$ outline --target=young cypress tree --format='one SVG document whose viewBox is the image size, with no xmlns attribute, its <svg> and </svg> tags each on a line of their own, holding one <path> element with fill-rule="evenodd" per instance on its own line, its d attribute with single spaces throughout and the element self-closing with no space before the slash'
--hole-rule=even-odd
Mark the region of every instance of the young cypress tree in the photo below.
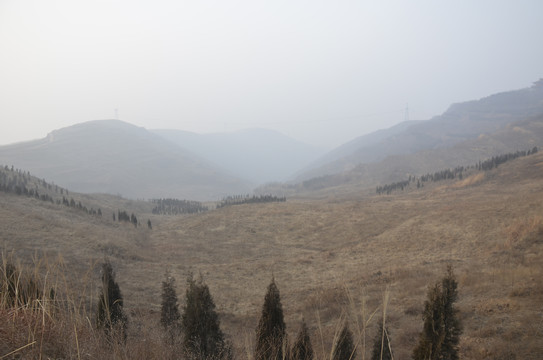
<svg viewBox="0 0 543 360">
<path fill-rule="evenodd" d="M 419 337 L 419 342 L 413 353 L 414 360 L 437 359 L 439 354 L 441 345 L 443 340 L 443 323 L 441 307 L 440 303 L 442 298 L 440 284 L 436 284 L 428 290 L 427 299 L 424 304 L 423 318 L 424 322 L 423 329 Z"/>
<path fill-rule="evenodd" d="M 458 349 L 459 337 L 462 331 L 460 322 L 458 318 L 458 310 L 453 306 L 457 299 L 457 283 L 450 265 L 447 270 L 447 276 L 442 279 L 441 283 L 437 283 L 429 289 L 428 298 L 425 302 L 425 306 L 423 314 L 424 324 L 422 333 L 420 334 L 419 343 L 412 354 L 415 360 L 458 360 Z"/>
<path fill-rule="evenodd" d="M 307 326 L 304 320 L 302 320 L 302 324 L 296 340 L 293 346 L 291 354 L 291 360 L 313 360 L 313 351 L 311 341 L 309 335 Z"/>
<path fill-rule="evenodd" d="M 173 343 L 175 339 L 180 333 L 180 318 L 181 318 L 178 307 L 178 300 L 175 288 L 174 286 L 175 278 L 167 271 L 165 275 L 165 279 L 162 283 L 162 296 L 161 317 L 160 321 L 166 332 L 167 332 L 169 341 Z"/>
<path fill-rule="evenodd" d="M 195 281 L 192 275 L 188 276 L 185 304 L 183 309 L 182 322 L 184 333 L 184 339 L 183 343 L 186 354 L 189 358 L 202 359 L 214 358 L 212 359 L 228 358 L 231 356 L 229 348 L 225 342 L 223 333 L 220 329 L 218 315 L 215 310 L 215 305 L 208 287 L 202 279 Z"/>
<path fill-rule="evenodd" d="M 458 298 L 458 284 L 454 275 L 452 267 L 450 264 L 447 268 L 447 275 L 442 280 L 443 312 L 444 332 L 445 334 L 442 349 L 443 359 L 452 360 L 458 360 L 458 347 L 460 335 L 462 331 L 461 323 L 458 314 L 458 310 L 454 305 Z"/>
<path fill-rule="evenodd" d="M 255 360 L 274 360 L 283 358 L 283 346 L 286 339 L 286 331 L 279 291 L 275 283 L 273 278 L 265 296 L 262 312 L 256 332 Z"/>
<path fill-rule="evenodd" d="M 123 298 L 119 287 L 115 280 L 115 275 L 110 262 L 107 259 L 102 266 L 102 287 L 99 298 L 97 313 L 97 324 L 99 328 L 103 328 L 107 335 L 114 335 L 119 336 L 119 339 L 124 341 L 126 338 L 126 332 L 127 318 L 123 310 Z"/>
<path fill-rule="evenodd" d="M 379 328 L 375 337 L 371 360 L 392 360 L 392 355 L 390 343 L 389 332 L 386 326 L 384 328 L 381 320 L 380 323 Z"/>
<path fill-rule="evenodd" d="M 356 351 L 351 331 L 349 329 L 346 321 L 345 324 L 334 346 L 332 356 L 332 360 L 351 360 L 356 358 Z"/>
</svg>

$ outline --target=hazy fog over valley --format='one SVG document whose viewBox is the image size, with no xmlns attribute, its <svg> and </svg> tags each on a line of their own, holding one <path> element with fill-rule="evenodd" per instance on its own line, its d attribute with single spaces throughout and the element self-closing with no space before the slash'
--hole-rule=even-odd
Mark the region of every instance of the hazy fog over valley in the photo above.
<svg viewBox="0 0 543 360">
<path fill-rule="evenodd" d="M 137 1 L 0 0 L 0 359 L 344 360 L 539 359 L 543 353 L 543 94 L 542 1 L 339 1 Z"/>
</svg>

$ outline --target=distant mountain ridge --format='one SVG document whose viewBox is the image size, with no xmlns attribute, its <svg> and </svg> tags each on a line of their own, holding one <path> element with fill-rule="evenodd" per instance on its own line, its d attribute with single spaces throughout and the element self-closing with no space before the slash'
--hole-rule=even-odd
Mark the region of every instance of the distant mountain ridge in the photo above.
<svg viewBox="0 0 543 360">
<path fill-rule="evenodd" d="M 45 138 L 37 140 L 0 147 L 0 163 L 15 166 L 29 171 L 39 177 L 43 177 L 62 186 L 78 192 L 119 194 L 131 198 L 149 198 L 172 197 L 201 200 L 217 200 L 228 194 L 246 193 L 251 190 L 252 185 L 247 182 L 226 174 L 205 160 L 145 129 L 117 120 L 99 120 L 79 124 L 53 131 Z"/>
<path fill-rule="evenodd" d="M 429 120 L 407 122 L 354 139 L 317 159 L 322 150 L 304 144 L 271 130 L 253 129 L 227 134 L 213 134 L 201 135 L 179 130 L 148 130 L 117 120 L 90 121 L 53 131 L 43 139 L 4 146 L 0 146 L 0 164 L 24 169 L 37 176 L 77 192 L 118 194 L 131 198 L 156 198 L 171 197 L 193 200 L 217 200 L 228 195 L 250 193 L 255 185 L 269 181 L 285 179 L 294 173 L 298 174 L 296 180 L 281 188 L 279 184 L 261 187 L 257 190 L 276 194 L 274 188 L 305 191 L 349 184 L 368 187 L 401 180 L 408 174 L 419 174 L 452 166 L 471 164 L 475 160 L 507 152 L 543 146 L 543 135 L 540 130 L 543 120 L 543 79 L 529 88 L 496 94 L 477 100 L 451 105 L 446 112 Z"/>
<path fill-rule="evenodd" d="M 324 150 L 317 147 L 300 142 L 273 130 L 261 129 L 247 129 L 229 133 L 198 134 L 180 130 L 174 130 L 160 129 L 151 131 L 228 171 L 229 173 L 257 184 L 276 181 L 283 181 L 324 154 Z"/>
<path fill-rule="evenodd" d="M 295 181 L 301 181 L 325 175 L 337 174 L 342 172 L 351 170 L 362 164 L 368 164 L 380 161 L 389 156 L 411 154 L 426 150 L 444 148 L 486 134 L 493 133 L 509 123 L 521 120 L 543 113 L 543 79 L 527 88 L 499 93 L 481 99 L 451 105 L 446 112 L 429 120 L 405 123 L 401 123 L 391 128 L 356 138 L 350 142 L 333 150 L 296 177 Z"/>
<path fill-rule="evenodd" d="M 523 120 L 510 123 L 494 133 L 481 135 L 479 137 L 461 142 L 449 147 L 421 151 L 413 154 L 404 154 L 392 155 L 379 162 L 361 164 L 348 171 L 340 173 L 312 178 L 298 183 L 290 184 L 272 184 L 255 189 L 255 193 L 270 193 L 279 196 L 308 195 L 320 195 L 349 193 L 406 180 L 411 176 L 419 176 L 460 166 L 467 166 L 474 165 L 479 161 L 483 161 L 492 157 L 520 151 L 527 151 L 535 147 L 543 149 L 543 112 L 542 114 Z"/>
</svg>

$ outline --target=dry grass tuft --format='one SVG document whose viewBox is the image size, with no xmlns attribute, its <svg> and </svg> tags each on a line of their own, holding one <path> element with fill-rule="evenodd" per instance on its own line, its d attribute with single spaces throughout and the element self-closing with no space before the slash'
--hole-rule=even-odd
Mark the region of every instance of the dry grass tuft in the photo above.
<svg viewBox="0 0 543 360">
<path fill-rule="evenodd" d="M 514 221 L 509 225 L 504 228 L 504 232 L 506 237 L 506 241 L 504 244 L 505 249 L 510 249 L 514 247 L 519 245 L 521 241 L 526 240 L 535 236 L 539 236 L 543 235 L 543 216 L 533 216 L 529 218 L 521 218 Z"/>
<path fill-rule="evenodd" d="M 455 183 L 452 186 L 452 188 L 457 188 L 457 189 L 475 185 L 482 182 L 485 178 L 485 173 L 483 172 L 479 172 Z"/>
</svg>

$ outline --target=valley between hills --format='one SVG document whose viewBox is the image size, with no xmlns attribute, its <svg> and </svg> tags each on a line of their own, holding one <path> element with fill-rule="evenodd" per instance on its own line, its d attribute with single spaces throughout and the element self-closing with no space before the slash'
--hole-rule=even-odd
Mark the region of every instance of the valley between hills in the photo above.
<svg viewBox="0 0 543 360">
<path fill-rule="evenodd" d="M 0 193 L 0 238 L 4 262 L 10 257 L 46 276 L 48 283 L 70 293 L 70 298 L 92 323 L 100 284 L 100 264 L 106 257 L 113 264 L 129 318 L 127 349 L 119 358 L 144 358 L 160 353 L 160 293 L 165 271 L 169 270 L 176 279 L 177 292 L 182 306 L 186 279 L 190 272 L 201 275 L 208 285 L 217 307 L 223 331 L 234 344 L 236 358 L 249 358 L 266 288 L 273 276 L 280 291 L 289 337 L 294 339 L 302 318 L 307 322 L 316 356 L 326 359 L 340 319 L 345 317 L 360 341 L 358 354 L 369 356 L 385 294 L 387 322 L 396 359 L 409 359 L 423 325 L 421 315 L 428 287 L 442 277 L 448 264 L 453 266 L 459 285 L 458 307 L 464 330 L 460 339 L 460 357 L 472 359 L 535 359 L 542 353 L 543 243 L 543 152 L 507 162 L 490 171 L 475 171 L 463 178 L 432 183 L 384 195 L 354 187 L 339 194 L 322 192 L 318 197 L 290 197 L 286 202 L 234 205 L 198 214 L 173 216 L 152 214 L 152 203 L 111 196 L 69 193 L 77 201 L 102 210 L 101 218 L 45 201 L 9 193 Z M 100 356 L 88 333 L 55 328 L 54 323 L 43 339 L 41 350 L 31 346 L 18 352 L 24 358 L 33 358 L 36 354 L 59 351 L 77 358 L 75 349 Z M 6 335 L 0 353 L 4 354 L 27 344 L 32 328 L 20 328 L 21 336 Z M 119 208 L 137 214 L 142 225 L 114 222 L 112 216 Z M 1 314 L 5 323 L 12 315 L 3 310 Z M 152 224 L 152 230 L 144 225 L 148 218 Z M 85 329 L 85 321 L 73 325 Z"/>
<path fill-rule="evenodd" d="M 384 313 L 394 359 L 410 359 L 423 329 L 423 313 L 429 289 L 441 279 L 451 265 L 458 282 L 457 310 L 463 326 L 458 349 L 460 359 L 538 359 L 543 351 L 543 157 L 543 79 L 533 86 L 451 106 L 444 114 L 429 120 L 408 122 L 357 138 L 326 154 L 274 132 L 260 130 L 205 136 L 170 130 L 149 131 L 118 120 L 92 121 L 53 131 L 44 139 L 0 147 L 0 244 L 4 279 L 13 264 L 21 271 L 17 278 L 39 288 L 40 297 L 32 305 L 10 306 L 9 295 L 17 288 L 4 281 L 0 298 L 0 358 L 129 359 L 179 358 L 179 347 L 167 343 L 160 323 L 162 283 L 168 274 L 174 277 L 180 309 L 185 305 L 186 280 L 192 274 L 209 286 L 224 334 L 231 343 L 235 359 L 253 359 L 256 332 L 267 287 L 273 279 L 279 290 L 288 337 L 293 342 L 303 320 L 307 324 L 316 359 L 332 359 L 332 347 L 343 324 L 347 323 L 354 336 L 358 358 L 369 358 Z M 97 326 L 97 305 L 101 290 L 101 271 L 103 262 L 111 262 L 128 320 L 126 343 L 108 344 Z M 161 215 L 155 210 L 159 201 L 169 201 L 198 210 L 191 214 Z M 269 183 L 274 174 L 290 180 Z M 254 202 L 244 196 L 252 191 Z"/>
</svg>

